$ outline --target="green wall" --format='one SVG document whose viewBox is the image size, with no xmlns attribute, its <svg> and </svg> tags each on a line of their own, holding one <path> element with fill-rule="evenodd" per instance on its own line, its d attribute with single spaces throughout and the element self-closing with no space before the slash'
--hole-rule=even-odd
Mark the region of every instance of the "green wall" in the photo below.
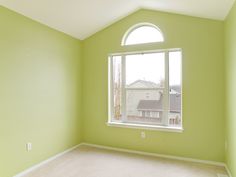
<svg viewBox="0 0 236 177">
<path fill-rule="evenodd" d="M 40 24 L 4 8 L 0 5 L 0 177 L 11 177 L 29 167 L 79 143 L 81 139 L 80 126 L 80 120 L 81 80 L 80 76 L 81 58 L 81 42 L 78 40 Z M 33 149 L 30 153 L 26 151 L 26 142 L 33 142 Z"/>
<path fill-rule="evenodd" d="M 236 105 L 236 49 L 236 5 L 235 3 L 232 9 L 225 22 L 225 52 L 226 70 L 225 68 L 226 74 L 226 119 L 227 117 L 226 124 L 226 139 L 227 143 L 226 156 L 226 161 L 229 168 L 231 172 L 233 177 L 236 177 L 236 113 L 235 109 Z"/>
<path fill-rule="evenodd" d="M 223 22 L 179 15 L 146 10 L 140 10 L 90 37 L 82 42 L 82 55 L 83 61 L 82 78 L 83 82 L 82 86 L 83 100 L 82 111 L 83 109 L 83 141 L 90 143 L 157 153 L 223 162 L 224 160 L 224 142 L 225 138 L 224 131 L 224 71 L 223 48 Z M 183 48 L 183 119 L 184 133 L 175 133 L 146 130 L 147 139 L 140 139 L 140 130 L 136 129 L 109 127 L 106 124 L 108 117 L 108 82 L 107 57 L 108 53 L 127 51 L 155 49 L 161 49 L 165 48 Z M 140 22 L 149 22 L 155 24 L 163 31 L 165 38 L 165 42 L 161 44 L 144 45 L 121 47 L 121 40 L 123 35 L 129 27 Z"/>
<path fill-rule="evenodd" d="M 223 162 L 225 161 L 225 107 L 229 118 L 227 122 L 227 136 L 228 142 L 227 161 L 233 174 L 235 175 L 235 152 L 236 144 L 233 138 L 235 131 L 235 114 L 233 110 L 236 82 L 233 77 L 235 64 L 233 48 L 236 44 L 233 40 L 235 28 L 236 9 L 232 12 L 225 24 L 226 28 L 225 35 L 227 64 L 225 65 L 223 50 L 224 46 L 224 22 L 146 10 L 141 10 L 125 18 L 90 37 L 84 41 L 80 41 L 62 33 L 40 24 L 25 17 L 0 6 L 0 119 L 0 177 L 11 177 L 19 172 L 83 141 L 90 143 L 157 153 Z M 106 124 L 108 116 L 107 57 L 109 53 L 118 52 L 155 49 L 164 49 L 167 48 L 182 48 L 183 52 L 183 119 L 184 133 L 176 133 L 146 130 L 147 139 L 140 139 L 141 130 L 124 128 L 108 127 Z M 165 43 L 121 47 L 121 40 L 128 27 L 140 22 L 148 22 L 156 24 L 163 32 L 165 36 Z M 34 143 L 32 152 L 27 152 L 25 145 L 28 141 Z M 228 106 L 224 107 L 225 99 L 225 93 L 229 93 L 226 100 Z M 225 90 L 225 66 L 226 72 L 227 90 Z"/>
</svg>

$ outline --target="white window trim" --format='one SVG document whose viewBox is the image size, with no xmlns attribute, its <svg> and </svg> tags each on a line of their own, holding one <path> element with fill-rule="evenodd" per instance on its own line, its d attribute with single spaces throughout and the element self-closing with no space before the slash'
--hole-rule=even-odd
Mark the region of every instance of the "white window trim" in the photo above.
<svg viewBox="0 0 236 177">
<path fill-rule="evenodd" d="M 168 132 L 172 132 L 181 133 L 184 131 L 183 127 L 168 127 L 156 125 L 137 124 L 133 123 L 129 123 L 113 122 L 109 122 L 109 120 L 106 124 L 106 125 L 111 127 L 128 128 L 137 129 L 152 130 Z"/>
<path fill-rule="evenodd" d="M 182 88 L 181 91 L 181 127 L 176 127 L 166 126 L 166 124 L 160 125 L 140 124 L 136 123 L 124 122 L 116 122 L 112 121 L 114 102 L 113 99 L 113 68 L 112 57 L 117 56 L 121 56 L 122 58 L 122 62 L 125 55 L 137 54 L 144 53 L 142 54 L 155 53 L 159 53 L 164 52 L 166 56 L 165 56 L 165 66 L 167 70 L 165 72 L 165 79 L 167 79 L 165 83 L 165 91 L 169 92 L 169 63 L 166 63 L 167 62 L 169 62 L 169 52 L 180 51 L 182 55 L 182 49 L 180 48 L 172 48 L 170 49 L 151 50 L 141 51 L 137 51 L 118 53 L 113 53 L 108 55 L 108 95 L 108 122 L 106 123 L 108 126 L 126 128 L 145 129 L 150 130 L 154 130 L 172 132 L 176 132 L 180 133 L 184 131 L 183 125 L 183 121 L 182 100 Z M 182 78 L 182 63 L 181 66 L 181 88 L 183 87 Z M 168 104 L 170 102 L 168 101 L 164 101 L 164 104 Z M 122 104 L 125 104 L 125 102 L 123 98 L 122 100 Z M 166 95 L 166 100 L 169 99 L 169 93 L 167 97 Z M 122 109 L 126 109 L 126 106 L 124 105 Z M 167 105 L 163 107 L 166 109 L 168 107 Z M 125 76 L 125 74 L 122 74 L 122 77 L 126 77 Z M 183 61 L 183 56 L 181 56 L 181 60 Z M 122 90 L 122 94 L 126 93 Z M 163 119 L 168 121 L 168 118 Z M 168 111 L 163 111 L 165 112 L 168 114 Z M 126 88 L 122 86 L 122 89 Z M 124 83 L 123 78 L 122 78 L 122 83 L 123 81 Z M 125 111 L 121 113 L 126 113 Z M 123 115 L 125 119 L 125 117 L 127 116 Z"/>
</svg>

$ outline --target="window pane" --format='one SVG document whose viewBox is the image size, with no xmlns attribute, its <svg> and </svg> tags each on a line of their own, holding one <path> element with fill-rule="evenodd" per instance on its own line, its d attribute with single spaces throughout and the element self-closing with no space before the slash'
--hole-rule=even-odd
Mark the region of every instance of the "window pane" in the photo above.
<svg viewBox="0 0 236 177">
<path fill-rule="evenodd" d="M 113 59 L 113 103 L 114 107 L 113 112 L 113 119 L 117 120 L 121 120 L 122 112 L 121 114 L 122 92 L 121 86 L 122 84 L 122 73 L 121 66 L 122 62 L 121 60 L 121 56 L 114 56 Z"/>
<path fill-rule="evenodd" d="M 149 86 L 154 87 L 160 87 L 160 86 L 164 87 L 165 67 L 164 53 L 151 53 L 149 54 L 143 54 L 127 55 L 126 58 L 126 85 L 128 86 L 136 81 L 142 80 L 148 82 L 149 80 Z M 147 87 L 146 83 L 145 85 L 144 83 L 143 87 Z M 142 84 L 138 86 L 138 87 L 142 87 Z"/>
<path fill-rule="evenodd" d="M 181 51 L 177 51 L 173 52 L 169 52 L 169 86 L 170 90 L 169 95 L 170 102 L 169 109 L 169 125 L 172 126 L 177 127 L 181 127 L 181 100 L 182 96 L 181 79 L 181 60 L 182 56 L 181 55 Z"/>
<path fill-rule="evenodd" d="M 130 122 L 150 124 L 158 124 L 162 123 L 163 119 L 162 114 L 163 116 L 163 94 L 165 74 L 165 61 L 164 57 L 165 57 L 164 53 L 154 53 L 152 54 L 146 54 L 130 55 L 126 56 L 126 101 L 126 121 Z"/>
<path fill-rule="evenodd" d="M 125 45 L 139 44 L 144 43 L 160 42 L 164 41 L 162 33 L 156 28 L 152 26 L 142 26 L 135 29 L 129 33 L 127 38 L 125 42 Z"/>
</svg>

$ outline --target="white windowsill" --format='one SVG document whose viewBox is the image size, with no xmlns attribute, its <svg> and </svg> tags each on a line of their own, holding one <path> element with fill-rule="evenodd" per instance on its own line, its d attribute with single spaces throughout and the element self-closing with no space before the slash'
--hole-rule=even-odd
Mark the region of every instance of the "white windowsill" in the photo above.
<svg viewBox="0 0 236 177">
<path fill-rule="evenodd" d="M 181 133 L 185 130 L 182 128 L 174 127 L 170 127 L 155 125 L 146 125 L 140 124 L 130 123 L 126 123 L 110 122 L 105 123 L 109 126 L 117 127 L 126 128 L 142 129 L 153 130 L 161 131 L 170 132 L 174 132 Z"/>
</svg>

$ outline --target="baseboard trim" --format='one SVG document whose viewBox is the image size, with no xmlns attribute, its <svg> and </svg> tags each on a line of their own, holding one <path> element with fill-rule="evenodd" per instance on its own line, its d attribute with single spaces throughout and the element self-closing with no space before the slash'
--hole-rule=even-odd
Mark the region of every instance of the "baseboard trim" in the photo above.
<svg viewBox="0 0 236 177">
<path fill-rule="evenodd" d="M 225 164 L 225 168 L 227 172 L 229 177 L 232 177 L 232 175 L 227 165 L 228 164 Z"/>
<path fill-rule="evenodd" d="M 35 165 L 34 165 L 31 167 L 21 172 L 14 176 L 12 177 L 21 177 L 33 171 L 34 170 L 35 170 L 43 165 L 44 165 L 63 155 L 75 149 L 81 145 L 82 144 L 79 144 L 62 152 L 57 154 L 56 155 L 49 158 Z"/>
<path fill-rule="evenodd" d="M 177 160 L 191 162 L 199 163 L 217 166 L 224 167 L 225 167 L 226 170 L 229 176 L 230 177 L 232 177 L 231 173 L 228 167 L 225 163 L 221 162 L 212 161 L 204 160 L 197 159 L 184 157 L 176 156 L 161 154 L 145 152 L 144 151 L 130 150 L 122 148 L 117 148 L 108 146 L 100 145 L 89 143 L 84 142 L 79 144 L 60 153 L 35 165 L 21 172 L 14 176 L 12 177 L 22 177 L 27 174 L 46 164 L 63 155 L 79 147 L 80 146 L 84 145 L 97 148 L 103 149 L 116 151 L 121 152 L 125 152 L 135 154 L 150 156 L 163 158 Z"/>
<path fill-rule="evenodd" d="M 223 167 L 227 166 L 224 164 L 226 163 L 213 161 L 203 160 L 197 159 L 184 157 L 168 155 L 163 154 L 151 153 L 142 151 L 130 150 L 121 148 L 117 148 L 108 146 L 94 144 L 88 143 L 81 143 L 81 145 L 85 145 L 98 148 L 104 149 L 117 151 L 121 152 L 125 152 L 130 153 L 144 155 L 157 157 L 169 159 L 185 161 L 199 163 L 211 165 Z"/>
</svg>

